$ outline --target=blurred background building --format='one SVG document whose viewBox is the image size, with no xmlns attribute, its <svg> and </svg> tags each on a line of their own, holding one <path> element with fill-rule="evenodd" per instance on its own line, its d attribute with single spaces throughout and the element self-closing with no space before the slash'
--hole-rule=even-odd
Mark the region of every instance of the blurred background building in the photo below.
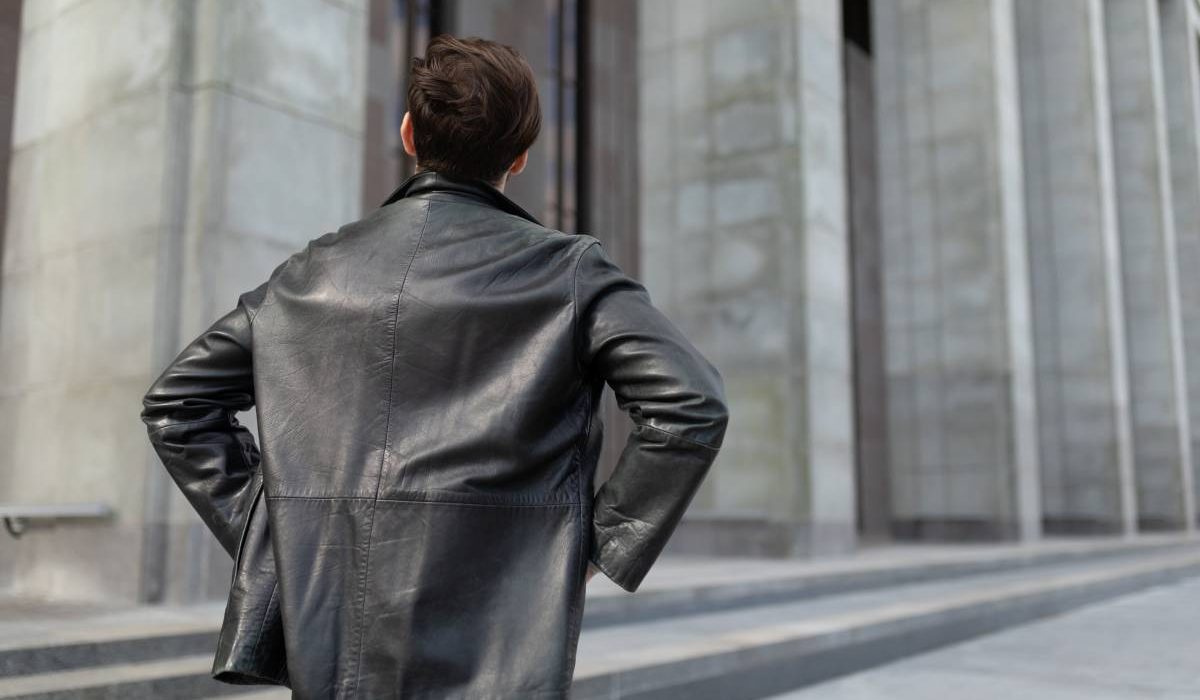
<svg viewBox="0 0 1200 700">
<path fill-rule="evenodd" d="M 397 147 L 407 61 L 436 32 L 486 36 L 519 47 L 539 74 L 546 121 L 529 167 L 507 192 L 550 227 L 596 235 L 722 371 L 733 411 L 726 445 L 667 552 L 805 557 L 897 540 L 1022 541 L 1064 534 L 1114 536 L 1195 528 L 1200 399 L 1200 4 L 1193 0 L 83 0 L 0 2 L 0 208 L 5 220 L 0 285 L 0 503 L 10 511 L 48 506 L 8 525 L 21 537 L 0 536 L 0 591 L 62 599 L 176 602 L 223 598 L 231 564 L 176 489 L 151 450 L 138 417 L 144 390 L 181 348 L 303 244 L 377 206 L 413 168 Z M 608 465 L 630 426 L 608 396 Z"/>
</svg>

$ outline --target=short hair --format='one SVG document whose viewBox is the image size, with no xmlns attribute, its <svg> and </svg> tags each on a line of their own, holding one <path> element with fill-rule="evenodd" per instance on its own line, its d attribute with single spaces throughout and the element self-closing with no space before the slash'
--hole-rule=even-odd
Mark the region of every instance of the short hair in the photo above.
<svg viewBox="0 0 1200 700">
<path fill-rule="evenodd" d="M 476 37 L 458 38 L 441 33 L 429 41 L 424 57 L 413 57 L 407 93 L 408 109 L 413 126 L 416 157 L 420 167 L 463 178 L 498 182 L 516 158 L 533 144 L 541 128 L 541 113 L 535 77 L 529 64 L 517 50 L 507 45 Z"/>
</svg>

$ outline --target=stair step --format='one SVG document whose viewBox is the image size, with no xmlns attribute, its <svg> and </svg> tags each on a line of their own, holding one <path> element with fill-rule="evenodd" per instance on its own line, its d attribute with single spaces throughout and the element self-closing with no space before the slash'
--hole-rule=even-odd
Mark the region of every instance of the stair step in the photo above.
<svg viewBox="0 0 1200 700">
<path fill-rule="evenodd" d="M 212 697 L 233 695 L 244 692 L 244 688 L 216 682 L 208 675 L 214 659 L 210 653 L 168 659 L 101 666 L 83 669 L 36 674 L 0 679 L 0 698 L 27 700 L 158 700 L 165 698 Z"/>
<path fill-rule="evenodd" d="M 654 568 L 636 595 L 629 595 L 598 575 L 591 586 L 584 612 L 584 629 L 683 615 L 893 587 L 899 585 L 1017 570 L 1048 565 L 1178 550 L 1196 545 L 1195 537 L 1173 534 L 1102 540 L 1069 540 L 1022 545 L 946 546 L 890 546 L 873 553 L 819 560 L 708 559 L 705 570 L 686 558 L 665 559 Z"/>
<path fill-rule="evenodd" d="M 224 604 L 205 604 L 185 608 L 145 607 L 98 611 L 73 611 L 70 605 L 62 612 L 40 614 L 40 609 L 5 611 L 0 640 L 0 678 L 70 670 L 112 664 L 120 664 L 214 653 Z"/>
<path fill-rule="evenodd" d="M 1111 540 L 1065 540 L 1028 545 L 944 546 L 894 546 L 845 557 L 814 560 L 713 559 L 666 557 L 657 564 L 635 596 L 627 593 L 601 576 L 591 581 L 582 625 L 587 629 L 729 609 L 878 589 L 909 583 L 939 580 L 1068 562 L 1172 550 L 1191 545 L 1196 541 L 1176 534 Z M 109 664 L 134 662 L 213 652 L 224 605 L 215 603 L 178 609 L 149 607 L 88 614 L 70 609 L 38 624 L 31 622 L 9 630 L 7 610 L 0 628 L 0 678 Z"/>
<path fill-rule="evenodd" d="M 127 663 L 213 653 L 216 647 L 218 634 L 214 627 L 193 633 L 166 633 L 157 629 L 149 636 L 127 639 L 111 639 L 83 643 L 31 648 L 16 649 L 0 653 L 0 679 L 34 674 L 59 672 L 116 662 Z"/>
<path fill-rule="evenodd" d="M 1125 540 L 1053 542 L 1029 546 L 902 548 L 824 561 L 700 560 L 665 558 L 634 596 L 604 580 L 595 580 L 589 590 L 572 698 L 754 698 L 787 690 L 1162 582 L 1200 574 L 1200 549 L 1195 538 L 1173 536 Z M 0 698 L 57 698 L 288 697 L 288 690 L 221 684 L 208 677 L 222 605 L 207 605 L 178 609 L 135 609 L 88 615 L 58 615 L 56 619 L 0 622 Z"/>
<path fill-rule="evenodd" d="M 996 574 L 989 574 L 824 598 L 607 627 L 585 633 L 581 640 L 572 697 L 578 700 L 613 698 L 644 700 L 685 697 L 689 700 L 749 700 L 789 690 L 1152 586 L 1200 575 L 1200 547 L 1189 550 Z"/>
</svg>

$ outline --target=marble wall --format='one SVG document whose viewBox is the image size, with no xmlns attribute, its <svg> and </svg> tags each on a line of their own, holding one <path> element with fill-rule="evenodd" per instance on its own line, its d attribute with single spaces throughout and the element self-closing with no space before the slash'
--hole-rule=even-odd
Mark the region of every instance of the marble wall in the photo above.
<svg viewBox="0 0 1200 700">
<path fill-rule="evenodd" d="M 1047 531 L 1055 533 L 1132 532 L 1136 527 L 1121 263 L 1116 221 L 1112 139 L 1108 114 L 1109 99 L 1102 3 L 1098 0 L 1017 0 L 1016 6 L 1026 205 L 1033 310 L 1043 518 Z"/>
<path fill-rule="evenodd" d="M 1200 468 L 1200 378 L 1200 273 L 1200 190 L 1200 4 L 1192 0 L 1161 0 L 1159 4 L 1164 98 L 1168 136 L 1167 149 L 1170 155 L 1172 201 L 1175 235 L 1175 260 L 1180 300 L 1180 309 L 1193 473 L 1193 491 L 1200 497 L 1200 480 L 1194 476 Z"/>
<path fill-rule="evenodd" d="M 839 6 L 824 0 L 691 2 L 686 0 L 644 0 L 639 6 L 641 270 L 653 298 L 722 370 L 731 406 L 731 422 L 722 454 L 669 547 L 676 552 L 702 551 L 748 554 L 804 554 L 848 549 L 855 539 L 855 492 L 846 198 L 842 48 Z"/>
<path fill-rule="evenodd" d="M 1011 1 L 961 2 L 954 0 L 875 2 L 874 31 L 877 97 L 881 227 L 886 328 L 888 427 L 894 533 L 906 537 L 965 538 L 1036 537 L 1040 530 L 1040 483 L 1021 138 L 1013 9 Z"/>
<path fill-rule="evenodd" d="M 1200 348 L 1194 267 L 1200 260 L 1200 159 L 1197 155 L 1196 5 L 1183 0 L 978 0 L 912 0 L 898 3 L 875 2 L 876 69 L 889 385 L 892 502 L 898 532 L 906 535 L 971 534 L 938 524 L 974 525 L 977 532 L 1029 538 L 1039 533 L 1128 532 L 1189 527 L 1195 520 L 1194 439 L 1200 370 L 1187 361 Z"/>
<path fill-rule="evenodd" d="M 34 529 L 19 540 L 0 542 L 0 558 L 17 561 L 15 590 L 62 598 L 99 597 L 122 600 L 183 600 L 223 595 L 229 565 L 153 455 L 138 417 L 143 391 L 181 348 L 303 244 L 360 213 L 366 21 L 364 0 L 213 0 L 201 3 L 166 3 L 155 0 L 77 0 L 24 4 L 8 210 L 0 291 L 0 431 L 0 500 L 22 503 L 105 502 L 116 509 L 112 521 Z"/>
<path fill-rule="evenodd" d="M 1174 529 L 1195 520 L 1190 430 L 1177 255 L 1158 10 L 1159 0 L 1106 1 L 1104 23 L 1116 183 L 1116 207 L 1120 241 L 1131 396 L 1131 417 L 1138 518 L 1143 529 Z"/>
</svg>

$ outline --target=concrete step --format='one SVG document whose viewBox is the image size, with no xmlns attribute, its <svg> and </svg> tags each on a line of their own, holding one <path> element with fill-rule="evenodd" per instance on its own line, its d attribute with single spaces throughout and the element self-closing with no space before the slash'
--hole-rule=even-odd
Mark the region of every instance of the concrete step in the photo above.
<svg viewBox="0 0 1200 700">
<path fill-rule="evenodd" d="M 216 646 L 217 634 L 224 608 L 223 604 L 206 604 L 176 608 L 167 606 L 135 607 L 108 609 L 60 604 L 55 605 L 20 602 L 10 602 L 0 608 L 0 679 L 117 664 L 123 664 L 213 653 Z"/>
<path fill-rule="evenodd" d="M 1200 575 L 1200 546 L 1180 550 L 1072 563 L 898 586 L 886 589 L 608 627 L 585 632 L 581 640 L 572 698 L 579 700 L 620 698 L 627 699 L 749 700 L 787 691 L 946 645 L 1153 586 Z"/>
<path fill-rule="evenodd" d="M 217 682 L 209 677 L 213 659 L 211 653 L 172 658 L 12 677 L 0 680 L 0 698 L 30 700 L 143 700 L 177 698 L 217 697 L 244 694 L 245 688 Z"/>
<path fill-rule="evenodd" d="M 685 615 L 893 587 L 906 584 L 947 579 L 1128 555 L 1172 551 L 1196 545 L 1194 536 L 1169 534 L 1126 538 L 1049 540 L 1031 544 L 947 545 L 889 545 L 846 556 L 812 560 L 782 560 L 670 557 L 659 561 L 635 596 L 629 595 L 599 575 L 591 582 L 584 614 L 584 629 Z"/>
<path fill-rule="evenodd" d="M 870 616 L 900 615 L 892 624 L 917 624 L 903 615 L 911 598 L 940 604 L 971 591 L 992 591 L 991 596 L 959 610 L 935 611 L 927 638 L 953 641 L 992 628 L 975 622 L 981 611 L 1000 610 L 985 621 L 1005 626 L 1057 611 L 1053 601 L 1081 604 L 1181 573 L 1181 562 L 1200 555 L 1196 538 L 1159 536 L 1124 540 L 1043 542 L 1036 545 L 893 547 L 837 559 L 793 561 L 663 558 L 635 596 L 598 577 L 590 585 L 577 672 L 578 697 L 672 697 L 678 683 L 710 685 L 714 666 L 737 678 L 742 671 L 729 658 L 744 658 L 752 669 L 772 660 L 770 649 L 830 643 L 836 636 L 758 642 L 763 621 L 811 631 L 811 624 L 830 625 L 830 611 Z M 39 615 L 36 610 L 16 619 L 0 604 L 0 697 L 156 697 L 198 697 L 255 693 L 262 697 L 287 697 L 287 691 L 219 684 L 208 677 L 222 604 L 173 608 L 143 608 L 88 614 Z M 1066 588 L 1042 591 L 1033 602 L 1013 598 L 997 587 L 1004 581 L 1022 583 L 1057 581 Z M 835 671 L 849 658 L 868 660 L 875 658 L 858 647 L 837 647 L 833 659 L 802 665 Z M 690 639 L 688 630 L 725 620 L 732 626 L 720 634 Z M 1077 586 L 1075 577 L 1087 572 L 1112 578 L 1107 585 Z M 787 679 L 781 691 L 795 687 L 796 676 L 767 669 L 747 673 Z M 898 648 L 894 640 L 880 643 L 889 654 Z M 867 626 L 872 636 L 893 627 Z M 710 653 L 688 654 L 697 642 Z M 729 640 L 748 640 L 744 649 Z M 55 678 L 70 684 L 58 690 Z M 744 697 L 726 692 L 712 697 Z M 901 603 L 901 613 L 887 606 Z M 745 688 L 758 687 L 744 678 Z"/>
<path fill-rule="evenodd" d="M 1045 565 L 1178 549 L 1196 541 L 1176 534 L 1128 539 L 1047 541 L 1031 545 L 949 545 L 889 546 L 846 556 L 814 560 L 782 560 L 664 557 L 651 572 L 636 595 L 630 595 L 599 575 L 590 583 L 584 615 L 584 629 L 847 593 Z M 224 605 L 215 603 L 177 608 L 159 606 L 113 610 L 39 609 L 13 611 L 0 604 L 0 678 L 206 653 L 213 651 Z"/>
</svg>

